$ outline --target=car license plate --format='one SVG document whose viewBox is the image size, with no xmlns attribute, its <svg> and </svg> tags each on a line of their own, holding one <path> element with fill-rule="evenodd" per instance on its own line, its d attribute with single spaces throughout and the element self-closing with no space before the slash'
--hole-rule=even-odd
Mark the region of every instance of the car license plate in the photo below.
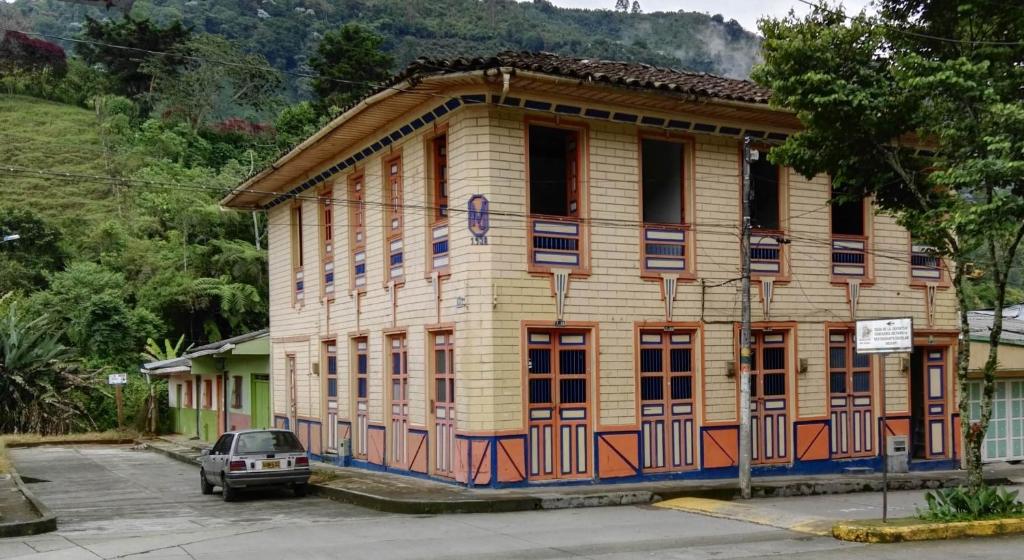
<svg viewBox="0 0 1024 560">
<path fill-rule="evenodd" d="M 280 469 L 280 460 L 274 460 L 272 461 L 262 461 L 262 469 Z"/>
</svg>

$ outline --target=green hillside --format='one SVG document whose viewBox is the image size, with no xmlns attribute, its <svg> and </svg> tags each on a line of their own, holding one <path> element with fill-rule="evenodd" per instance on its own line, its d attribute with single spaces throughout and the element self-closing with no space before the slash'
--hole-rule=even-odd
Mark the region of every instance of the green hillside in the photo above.
<svg viewBox="0 0 1024 560">
<path fill-rule="evenodd" d="M 370 27 L 385 38 L 385 46 L 401 68 L 416 57 L 487 56 L 506 49 L 552 52 L 577 56 L 640 62 L 745 78 L 758 56 L 759 38 L 726 16 L 683 11 L 633 14 L 610 11 L 615 2 L 608 0 L 608 10 L 561 9 L 544 0 L 517 2 L 513 0 L 227 0 L 138 0 L 131 11 L 134 18 L 149 17 L 163 23 L 180 19 L 197 31 L 219 35 L 234 41 L 248 51 L 262 54 L 277 68 L 296 72 L 307 71 L 306 60 L 325 32 L 352 21 Z M 21 27 L 59 36 L 76 36 L 86 16 L 118 18 L 121 13 L 58 0 L 17 0 L 12 4 L 0 4 L 0 14 Z M 303 79 L 289 83 L 293 96 L 304 97 L 307 89 Z"/>
<path fill-rule="evenodd" d="M 95 115 L 89 110 L 30 97 L 0 95 L 0 175 L 0 196 L 4 206 L 31 208 L 59 227 L 72 239 L 90 230 L 97 222 L 108 219 L 118 211 L 111 186 L 91 182 L 9 173 L 9 167 L 62 171 L 75 174 L 107 175 L 104 154 Z"/>
</svg>

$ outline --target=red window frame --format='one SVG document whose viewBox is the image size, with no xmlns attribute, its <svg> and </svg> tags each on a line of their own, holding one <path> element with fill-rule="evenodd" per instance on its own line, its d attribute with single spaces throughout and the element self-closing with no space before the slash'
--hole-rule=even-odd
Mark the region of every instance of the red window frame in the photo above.
<svg viewBox="0 0 1024 560">
<path fill-rule="evenodd" d="M 334 214 L 333 189 L 327 189 L 321 193 L 320 201 L 320 219 L 321 223 L 320 232 L 321 272 L 321 295 L 328 300 L 333 300 L 335 296 L 335 282 L 336 272 L 334 266 Z"/>
<path fill-rule="evenodd" d="M 350 222 L 350 288 L 361 292 L 366 290 L 366 269 L 368 264 L 366 260 L 366 219 L 365 196 L 365 182 L 363 173 L 358 173 L 350 176 L 348 182 Z"/>
<path fill-rule="evenodd" d="M 384 251 L 386 272 L 385 277 L 387 281 L 394 281 L 399 284 L 404 280 L 405 266 L 405 256 L 403 235 L 404 229 L 404 210 L 403 162 L 400 154 L 383 160 L 383 168 L 385 203 L 385 218 L 384 225 L 386 233 Z"/>
</svg>

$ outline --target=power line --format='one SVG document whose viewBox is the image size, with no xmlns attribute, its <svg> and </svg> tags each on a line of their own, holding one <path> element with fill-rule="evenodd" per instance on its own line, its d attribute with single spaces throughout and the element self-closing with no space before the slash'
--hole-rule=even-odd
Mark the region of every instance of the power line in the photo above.
<svg viewBox="0 0 1024 560">
<path fill-rule="evenodd" d="M 886 28 L 898 33 L 919 38 L 955 44 L 984 45 L 993 46 L 1019 46 L 1024 45 L 1024 41 L 1003 41 L 981 40 L 958 39 L 946 37 L 942 37 L 895 27 L 886 23 Z M 812 2 L 809 0 L 797 0 L 800 2 L 813 8 L 821 10 L 828 13 L 841 16 L 845 19 L 852 21 L 854 18 L 844 13 L 827 7 L 822 4 Z"/>
</svg>

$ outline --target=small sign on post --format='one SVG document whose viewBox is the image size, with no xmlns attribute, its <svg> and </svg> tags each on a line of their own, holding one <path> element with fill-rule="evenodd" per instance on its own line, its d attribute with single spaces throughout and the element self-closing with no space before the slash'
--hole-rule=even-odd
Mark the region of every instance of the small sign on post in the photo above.
<svg viewBox="0 0 1024 560">
<path fill-rule="evenodd" d="M 119 429 L 123 429 L 124 425 L 124 416 L 123 399 L 122 386 L 127 384 L 127 373 L 115 373 L 108 375 L 108 384 L 115 386 L 115 394 L 118 425 Z"/>
<path fill-rule="evenodd" d="M 885 359 L 888 354 L 913 352 L 913 318 L 893 318 L 888 319 L 863 320 L 856 322 L 856 351 L 860 354 L 879 354 L 879 388 L 880 410 L 879 418 L 881 426 L 879 433 L 881 434 L 880 451 L 882 461 L 883 497 L 882 522 L 887 522 L 888 461 L 887 452 L 887 434 L 888 428 L 886 414 Z"/>
</svg>

